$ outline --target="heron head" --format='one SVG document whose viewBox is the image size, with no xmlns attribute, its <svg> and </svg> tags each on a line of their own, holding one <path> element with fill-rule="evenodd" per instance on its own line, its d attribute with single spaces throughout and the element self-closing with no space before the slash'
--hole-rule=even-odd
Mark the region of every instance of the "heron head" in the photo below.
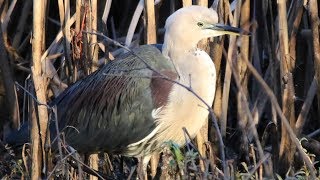
<svg viewBox="0 0 320 180">
<path fill-rule="evenodd" d="M 218 17 L 217 13 L 213 9 L 200 6 L 191 6 L 183 8 L 178 10 L 174 13 L 167 19 L 165 29 L 166 27 L 166 35 L 169 35 L 172 42 L 175 41 L 183 41 L 183 43 L 188 43 L 188 42 L 197 44 L 200 40 L 206 38 L 219 36 L 227 34 L 234 35 L 239 35 L 243 31 L 239 28 L 232 27 L 227 25 L 219 24 L 218 21 Z"/>
</svg>

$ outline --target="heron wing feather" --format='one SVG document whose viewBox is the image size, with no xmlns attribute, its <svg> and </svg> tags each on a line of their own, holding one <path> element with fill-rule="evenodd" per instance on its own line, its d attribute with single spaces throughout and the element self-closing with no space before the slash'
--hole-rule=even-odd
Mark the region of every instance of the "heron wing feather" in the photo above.
<svg viewBox="0 0 320 180">
<path fill-rule="evenodd" d="M 171 87 L 166 81 L 159 80 L 159 76 L 155 77 L 155 72 L 149 69 L 137 55 L 143 59 L 153 68 L 159 72 L 174 78 L 174 69 L 170 61 L 163 56 L 159 50 L 154 47 L 147 45 L 134 49 L 135 55 L 127 53 L 121 57 L 108 63 L 104 67 L 76 83 L 70 87 L 60 96 L 54 102 L 58 108 L 58 118 L 61 127 L 72 126 L 75 128 L 66 128 L 65 132 L 68 143 L 79 151 L 87 152 L 90 151 L 122 151 L 129 145 L 142 139 L 153 131 L 157 127 L 157 122 L 152 116 L 152 110 L 160 105 L 164 105 L 165 99 L 169 92 Z M 158 87 L 162 87 L 163 93 L 159 91 Z M 158 97 L 154 98 L 155 94 Z"/>
</svg>

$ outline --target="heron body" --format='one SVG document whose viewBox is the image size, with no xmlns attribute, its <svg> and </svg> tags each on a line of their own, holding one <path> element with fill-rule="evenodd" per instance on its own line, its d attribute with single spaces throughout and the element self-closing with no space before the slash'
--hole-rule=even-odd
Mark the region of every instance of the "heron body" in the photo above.
<svg viewBox="0 0 320 180">
<path fill-rule="evenodd" d="M 182 129 L 184 126 L 193 138 L 205 122 L 208 115 L 207 107 L 203 102 L 187 89 L 178 84 L 183 84 L 193 90 L 207 105 L 211 106 L 213 102 L 215 93 L 216 71 L 212 60 L 207 53 L 197 48 L 197 43 L 202 39 L 227 34 L 237 34 L 239 29 L 217 24 L 218 20 L 217 14 L 214 10 L 199 6 L 190 6 L 179 10 L 172 14 L 166 21 L 166 32 L 162 52 L 150 45 L 143 45 L 133 50 L 136 55 L 129 52 L 115 60 L 108 63 L 104 67 L 72 85 L 57 98 L 53 102 L 57 107 L 59 126 L 64 130 L 67 143 L 80 152 L 96 152 L 100 151 L 123 154 L 127 156 L 146 157 L 146 163 L 151 153 L 155 151 L 160 151 L 163 144 L 169 140 L 181 145 L 185 143 L 184 133 Z M 148 68 L 140 58 L 144 60 L 152 69 Z"/>
<path fill-rule="evenodd" d="M 154 151 L 159 149 L 164 142 L 171 140 L 181 145 L 185 142 L 182 128 L 186 127 L 189 132 L 193 137 L 203 124 L 208 114 L 206 107 L 195 95 L 179 85 L 164 79 L 159 75 L 147 68 L 141 60 L 129 53 L 119 59 L 112 62 L 88 77 L 79 81 L 69 88 L 60 96 L 54 101 L 57 105 L 59 124 L 63 127 L 68 126 L 72 126 L 76 128 L 67 128 L 65 131 L 67 142 L 76 149 L 81 152 L 89 152 L 104 151 L 120 153 L 129 156 L 144 156 L 149 154 Z M 213 100 L 215 84 L 215 70 L 214 65 L 208 55 L 201 50 L 191 51 L 184 58 L 190 59 L 189 64 L 185 64 L 176 70 L 171 61 L 162 55 L 160 51 L 152 46 L 148 45 L 144 45 L 134 50 L 139 57 L 146 59 L 148 64 L 163 75 L 171 79 L 191 87 L 191 88 L 211 106 Z M 206 86 L 201 87 L 200 84 L 206 84 Z M 203 60 L 203 56 L 208 58 Z M 188 67 L 192 64 L 193 68 Z"/>
<path fill-rule="evenodd" d="M 55 100 L 58 110 L 58 118 L 60 122 L 66 122 L 62 126 L 73 125 L 78 131 L 72 128 L 65 130 L 67 142 L 76 149 L 81 152 L 92 152 L 101 151 L 114 152 L 132 156 L 140 156 L 151 144 L 141 146 L 139 150 L 130 150 L 129 146 L 133 149 L 135 146 L 133 144 L 145 139 L 151 133 L 158 127 L 160 120 L 156 118 L 157 112 L 167 101 L 172 83 L 162 79 L 159 75 L 147 68 L 145 64 L 137 57 L 132 54 L 128 53 L 118 59 L 111 62 L 91 75 L 73 85 L 60 96 Z M 160 51 L 153 46 L 145 45 L 133 50 L 141 58 L 146 59 L 149 65 L 159 72 L 171 78 L 176 78 L 173 66 L 167 59 L 163 57 Z"/>
</svg>

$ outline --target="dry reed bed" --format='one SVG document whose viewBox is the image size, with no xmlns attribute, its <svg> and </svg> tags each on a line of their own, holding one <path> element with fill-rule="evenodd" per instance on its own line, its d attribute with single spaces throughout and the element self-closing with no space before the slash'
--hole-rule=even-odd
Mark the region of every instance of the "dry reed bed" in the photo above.
<svg viewBox="0 0 320 180">
<path fill-rule="evenodd" d="M 194 4 L 213 7 L 218 13 L 220 23 L 230 24 L 251 32 L 252 36 L 226 36 L 200 41 L 199 46 L 207 51 L 214 60 L 218 74 L 216 94 L 213 109 L 214 115 L 206 126 L 202 128 L 196 139 L 197 148 L 200 155 L 190 159 L 195 164 L 186 163 L 178 170 L 171 171 L 162 167 L 161 177 L 174 177 L 223 178 L 227 179 L 234 177 L 261 179 L 265 177 L 286 176 L 307 176 L 313 179 L 320 176 L 314 164 L 320 157 L 319 146 L 320 92 L 317 87 L 320 82 L 320 60 L 318 4 L 316 0 L 303 1 L 299 0 L 270 0 L 262 1 L 236 0 L 231 2 L 219 0 L 212 1 L 198 0 Z M 45 104 L 64 90 L 70 84 L 94 71 L 107 61 L 112 60 L 125 49 L 115 45 L 111 41 L 99 36 L 99 32 L 131 48 L 144 43 L 150 44 L 161 43 L 163 32 L 163 23 L 168 14 L 183 6 L 192 5 L 192 0 L 174 1 L 148 0 L 132 1 L 126 0 L 113 2 L 109 0 L 73 1 L 66 0 L 50 1 L 33 1 L 0 0 L 1 14 L 1 28 L 0 65 L 2 78 L 0 91 L 5 99 L 7 112 L 0 112 L 17 129 L 23 120 L 29 119 L 34 124 L 31 129 L 31 155 L 22 150 L 23 164 L 19 172 L 0 173 L 7 178 L 19 175 L 25 178 L 37 179 L 42 173 L 46 178 L 55 176 L 60 173 L 71 178 L 80 178 L 87 176 L 83 171 L 104 178 L 114 177 L 117 169 L 121 164 L 118 157 L 110 158 L 105 155 L 92 155 L 84 164 L 74 152 L 66 149 L 64 145 L 60 146 L 58 162 L 53 163 L 51 154 L 46 150 L 48 112 L 55 112 Z M 121 167 L 119 173 L 129 178 L 135 175 L 134 165 L 126 168 Z M 154 155 L 151 162 L 150 175 L 156 175 L 159 155 Z M 161 159 L 163 165 L 169 161 L 165 153 Z M 102 171 L 97 173 L 87 166 Z M 220 128 L 214 125 L 217 120 Z M 16 88 L 24 83 L 24 87 Z"/>
</svg>

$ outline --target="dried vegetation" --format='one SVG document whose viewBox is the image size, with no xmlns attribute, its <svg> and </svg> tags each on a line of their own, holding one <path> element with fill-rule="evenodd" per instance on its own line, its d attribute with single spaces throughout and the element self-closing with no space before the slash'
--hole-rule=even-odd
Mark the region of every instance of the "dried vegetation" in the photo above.
<svg viewBox="0 0 320 180">
<path fill-rule="evenodd" d="M 0 114 L 1 138 L 10 130 L 17 128 L 25 121 L 31 121 L 31 143 L 19 148 L 9 147 L 0 140 L 0 176 L 8 179 L 17 178 L 28 179 L 68 177 L 72 179 L 78 179 L 97 176 L 102 179 L 123 178 L 131 179 L 137 175 L 136 160 L 107 154 L 85 155 L 80 156 L 63 142 L 63 137 L 51 140 L 61 142 L 59 153 L 50 152 L 49 139 L 46 135 L 48 118 L 48 113 L 55 113 L 54 109 L 48 108 L 47 103 L 75 81 L 84 77 L 125 51 L 96 33 L 101 33 L 131 48 L 145 43 L 153 44 L 162 42 L 164 31 L 164 23 L 169 14 L 181 7 L 196 4 L 213 7 L 219 14 L 219 22 L 237 26 L 251 32 L 252 36 L 226 36 L 200 41 L 199 46 L 207 51 L 214 60 L 218 74 L 217 89 L 213 109 L 216 118 L 211 117 L 209 123 L 202 128 L 194 143 L 189 145 L 180 151 L 173 142 L 168 143 L 168 149 L 162 154 L 153 156 L 150 166 L 149 176 L 167 178 L 234 179 L 288 178 L 292 177 L 313 179 L 320 176 L 319 166 L 320 154 L 320 91 L 318 87 L 320 79 L 319 13 L 317 0 L 235 0 L 231 1 L 219 0 L 210 1 L 206 0 L 155 0 L 116 0 L 80 0 L 34 1 L 0 0 L 1 23 L 0 50 Z M 219 124 L 219 130 L 213 125 L 216 119 Z"/>
</svg>

